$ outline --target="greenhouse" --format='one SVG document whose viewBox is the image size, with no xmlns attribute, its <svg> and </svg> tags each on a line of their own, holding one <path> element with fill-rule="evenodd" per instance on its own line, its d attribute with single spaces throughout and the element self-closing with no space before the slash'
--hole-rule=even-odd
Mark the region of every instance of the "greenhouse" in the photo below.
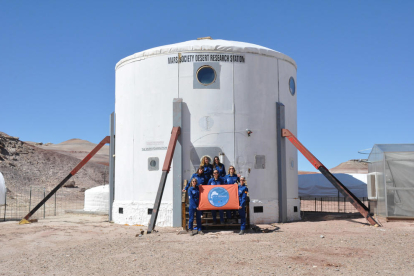
<svg viewBox="0 0 414 276">
<path fill-rule="evenodd" d="M 377 215 L 389 218 L 410 218 L 414 217 L 414 144 L 376 144 L 372 149 L 368 159 L 368 197 L 372 206 L 376 206 L 373 211 Z"/>
</svg>

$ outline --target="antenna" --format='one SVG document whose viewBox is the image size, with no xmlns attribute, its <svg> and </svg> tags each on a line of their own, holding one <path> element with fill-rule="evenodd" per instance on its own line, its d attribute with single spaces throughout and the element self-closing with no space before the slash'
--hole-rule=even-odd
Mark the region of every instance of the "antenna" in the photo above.
<svg viewBox="0 0 414 276">
<path fill-rule="evenodd" d="M 373 148 L 369 148 L 367 149 L 359 150 L 358 153 L 361 154 L 370 154 L 370 152 L 367 152 L 367 153 L 363 151 L 369 151 L 367 150 L 371 151 L 372 149 Z"/>
</svg>

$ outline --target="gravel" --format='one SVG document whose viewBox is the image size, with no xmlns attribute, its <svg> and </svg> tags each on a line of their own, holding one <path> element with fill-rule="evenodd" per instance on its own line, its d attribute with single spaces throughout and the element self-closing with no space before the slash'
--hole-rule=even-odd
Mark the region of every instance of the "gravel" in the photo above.
<svg viewBox="0 0 414 276">
<path fill-rule="evenodd" d="M 414 257 L 412 247 L 414 243 L 414 222 L 397 222 L 383 223 L 384 227 L 371 227 L 362 219 L 356 219 L 321 221 L 305 221 L 277 224 L 278 230 L 266 233 L 247 231 L 246 235 L 240 236 L 237 231 L 206 231 L 206 235 L 179 234 L 181 229 L 175 228 L 157 228 L 158 232 L 150 234 L 140 234 L 146 227 L 119 225 L 107 222 L 107 216 L 75 215 L 66 215 L 43 220 L 27 225 L 19 225 L 15 222 L 0 222 L 0 275 L 136 275 L 137 273 L 147 275 L 230 275 L 254 275 L 258 274 L 271 275 L 371 275 L 413 275 L 414 267 Z"/>
</svg>

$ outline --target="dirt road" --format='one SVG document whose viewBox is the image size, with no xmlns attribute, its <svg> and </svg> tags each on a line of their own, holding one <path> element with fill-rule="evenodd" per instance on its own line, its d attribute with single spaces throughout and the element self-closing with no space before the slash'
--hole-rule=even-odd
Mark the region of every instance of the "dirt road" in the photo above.
<svg viewBox="0 0 414 276">
<path fill-rule="evenodd" d="M 159 232 L 139 237 L 135 236 L 145 227 L 119 225 L 108 223 L 105 216 L 67 215 L 39 221 L 29 225 L 19 225 L 15 222 L 0 222 L 0 275 L 199 275 L 332 275 L 414 275 L 414 222 L 400 222 L 384 223 L 384 227 L 371 227 L 366 225 L 364 219 L 337 220 L 280 224 L 278 231 L 267 233 L 249 233 L 241 237 L 232 231 L 211 232 L 191 237 L 186 234 L 178 234 L 178 228 L 158 228 Z"/>
</svg>

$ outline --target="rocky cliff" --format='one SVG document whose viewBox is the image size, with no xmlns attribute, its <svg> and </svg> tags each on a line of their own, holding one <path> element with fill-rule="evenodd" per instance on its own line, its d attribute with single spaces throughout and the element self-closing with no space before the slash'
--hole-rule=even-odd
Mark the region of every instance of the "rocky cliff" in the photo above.
<svg viewBox="0 0 414 276">
<path fill-rule="evenodd" d="M 43 149 L 34 143 L 27 143 L 22 141 L 17 137 L 12 137 L 0 131 L 0 170 L 3 174 L 6 182 L 7 187 L 11 190 L 14 188 L 28 186 L 40 186 L 50 188 L 55 186 L 68 175 L 71 170 L 81 161 L 78 158 L 51 150 L 47 150 Z M 89 188 L 103 184 L 108 181 L 108 176 L 109 168 L 105 165 L 89 162 L 72 178 L 79 188 Z"/>
</svg>

